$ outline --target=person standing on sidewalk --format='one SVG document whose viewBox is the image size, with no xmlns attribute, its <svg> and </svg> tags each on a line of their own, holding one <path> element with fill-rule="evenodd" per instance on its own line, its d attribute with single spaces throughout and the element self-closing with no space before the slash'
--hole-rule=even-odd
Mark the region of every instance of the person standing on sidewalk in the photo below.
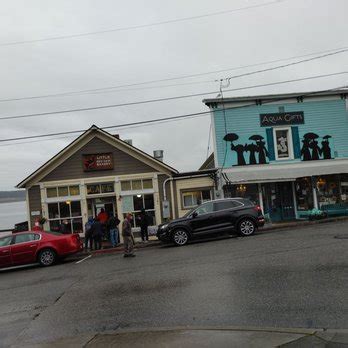
<svg viewBox="0 0 348 348">
<path fill-rule="evenodd" d="M 133 218 L 131 213 L 127 213 L 126 217 L 123 222 L 122 225 L 122 234 L 124 242 L 124 257 L 133 257 L 135 256 L 134 251 L 134 237 L 132 233 L 132 227 L 131 223 Z"/>
<path fill-rule="evenodd" d="M 143 242 L 147 242 L 149 238 L 148 237 L 148 229 L 150 217 L 146 212 L 144 208 L 142 210 L 141 208 L 141 213 L 139 215 L 139 223 L 141 230 L 141 237 Z"/>
<path fill-rule="evenodd" d="M 102 239 L 103 235 L 103 228 L 98 218 L 97 217 L 92 225 L 91 230 L 94 242 L 95 250 L 100 250 L 101 248 Z"/>
<path fill-rule="evenodd" d="M 113 248 L 115 248 L 119 242 L 119 233 L 118 226 L 120 222 L 120 221 L 117 217 L 115 212 L 115 216 L 111 216 L 109 220 L 108 221 L 108 225 L 110 236 L 110 241 L 112 245 Z"/>
<path fill-rule="evenodd" d="M 94 222 L 92 217 L 90 217 L 85 225 L 85 248 L 86 252 L 89 246 L 90 250 L 93 250 L 93 241 L 92 230 L 92 226 Z"/>
</svg>

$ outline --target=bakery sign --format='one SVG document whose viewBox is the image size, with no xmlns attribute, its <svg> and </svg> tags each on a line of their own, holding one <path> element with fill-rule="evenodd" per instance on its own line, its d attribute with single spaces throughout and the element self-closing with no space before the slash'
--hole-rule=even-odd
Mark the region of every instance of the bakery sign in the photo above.
<svg viewBox="0 0 348 348">
<path fill-rule="evenodd" d="M 101 153 L 99 154 L 91 154 L 83 155 L 83 167 L 84 171 L 92 171 L 105 170 L 109 170 L 113 169 L 113 157 L 112 153 Z"/>
<path fill-rule="evenodd" d="M 260 123 L 261 127 L 272 126 L 291 125 L 304 124 L 304 113 L 301 111 L 297 112 L 278 113 L 260 114 Z"/>
</svg>

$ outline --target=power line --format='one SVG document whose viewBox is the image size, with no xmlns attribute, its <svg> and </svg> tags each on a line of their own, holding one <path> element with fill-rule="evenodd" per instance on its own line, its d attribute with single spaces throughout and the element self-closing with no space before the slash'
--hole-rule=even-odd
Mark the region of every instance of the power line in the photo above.
<svg viewBox="0 0 348 348">
<path fill-rule="evenodd" d="M 127 123 L 124 124 L 101 127 L 99 128 L 104 130 L 111 129 L 128 127 L 153 124 L 163 122 L 168 122 L 174 120 L 178 120 L 209 115 L 212 111 L 205 111 L 203 112 L 193 113 L 156 119 Z M 86 129 L 81 129 L 83 130 L 65 131 L 66 132 L 48 133 L 39 135 L 11 138 L 4 139 L 0 139 L 0 143 L 6 143 L 4 142 L 23 140 L 39 138 L 44 138 L 54 136 L 64 135 L 71 134 L 82 133 L 86 131 Z M 262 103 L 265 104 L 284 101 L 298 97 L 303 97 L 312 96 L 341 89 L 348 87 L 348 85 L 341 86 L 325 90 L 318 91 L 299 94 L 296 96 L 292 95 L 292 96 L 268 99 L 268 100 Z M 224 110 L 241 109 L 253 106 L 255 106 L 255 103 L 250 103 L 242 106 L 238 106 L 226 108 Z M 215 111 L 221 111 L 224 109 L 215 109 Z"/>
<path fill-rule="evenodd" d="M 62 97 L 93 93 L 98 92 L 113 92 L 121 90 L 126 91 L 137 90 L 141 88 L 133 89 L 127 89 L 127 87 L 141 86 L 151 84 L 172 81 L 203 76 L 215 74 L 258 66 L 306 57 L 331 52 L 337 52 L 341 53 L 342 50 L 348 49 L 348 46 L 327 50 L 314 52 L 306 54 L 273 60 L 230 68 L 193 74 L 185 75 L 169 78 L 145 81 L 136 83 L 125 84 L 105 87 L 90 89 L 78 90 L 69 92 L 65 92 L 23 97 L 0 99 L 0 103 L 3 102 L 19 101 L 24 100 L 40 99 L 56 97 Z M 216 82 L 216 80 L 210 80 L 208 81 L 201 81 L 184 83 L 167 85 L 168 86 L 148 86 L 140 89 L 148 89 L 168 87 L 187 85 L 205 83 L 212 82 Z M 242 76 L 236 75 L 240 78 Z M 299 64 L 297 61 L 295 64 Z"/>
<path fill-rule="evenodd" d="M 11 116 L 0 117 L 0 121 L 6 120 L 28 118 L 46 116 L 50 116 L 60 114 L 64 114 L 74 112 L 78 112 L 96 110 L 128 106 L 144 104 L 167 101 L 182 99 L 219 93 L 219 91 L 214 91 L 206 92 L 177 96 L 140 101 L 124 103 L 98 106 L 81 108 L 72 109 L 39 113 L 28 114 Z M 340 75 L 348 73 L 348 71 L 343 71 L 329 74 L 319 75 L 303 78 L 263 84 L 231 89 L 225 90 L 224 92 L 236 91 L 249 89 L 269 86 L 295 82 L 327 77 Z"/>
<path fill-rule="evenodd" d="M 322 55 L 317 56 L 310 58 L 309 58 L 295 62 L 290 63 L 264 69 L 241 74 L 240 75 L 236 75 L 229 77 L 226 78 L 226 80 L 229 80 L 241 77 L 248 76 L 264 72 L 266 72 L 283 68 L 303 63 L 323 58 L 347 52 L 348 48 L 338 51 L 329 53 Z"/>
<path fill-rule="evenodd" d="M 200 19 L 214 16 L 218 16 L 236 12 L 244 11 L 249 9 L 253 9 L 277 4 L 287 1 L 288 0 L 276 0 L 260 4 L 243 7 L 227 10 L 214 12 L 201 15 L 192 16 L 163 21 L 155 22 L 146 24 L 130 26 L 127 27 L 115 28 L 104 30 L 88 32 L 77 34 L 54 36 L 40 39 L 36 39 L 19 41 L 0 43 L 0 46 L 10 46 L 42 42 L 55 40 L 59 40 L 83 37 L 104 34 L 108 33 L 126 31 L 139 29 L 143 28 L 152 27 L 169 24 Z"/>
</svg>

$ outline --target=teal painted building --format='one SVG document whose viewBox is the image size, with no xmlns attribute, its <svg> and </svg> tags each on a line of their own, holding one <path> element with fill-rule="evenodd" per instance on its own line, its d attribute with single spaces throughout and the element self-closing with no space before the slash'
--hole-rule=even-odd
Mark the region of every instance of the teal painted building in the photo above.
<svg viewBox="0 0 348 348">
<path fill-rule="evenodd" d="M 307 217 L 314 208 L 324 211 L 329 215 L 348 214 L 348 90 L 341 90 L 319 93 L 274 95 L 203 100 L 211 110 L 214 144 L 214 157 L 215 167 L 220 169 L 220 191 L 217 195 L 226 197 L 237 196 L 248 197 L 260 205 L 268 218 L 272 221 L 288 220 Z"/>
</svg>

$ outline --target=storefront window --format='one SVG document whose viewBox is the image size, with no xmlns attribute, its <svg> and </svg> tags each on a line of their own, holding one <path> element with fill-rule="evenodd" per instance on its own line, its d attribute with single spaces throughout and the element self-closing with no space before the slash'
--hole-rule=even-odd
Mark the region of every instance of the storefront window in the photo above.
<svg viewBox="0 0 348 348">
<path fill-rule="evenodd" d="M 295 189 L 296 193 L 297 207 L 298 211 L 304 211 L 313 209 L 314 205 L 313 202 L 313 193 L 311 181 L 311 178 L 300 178 L 302 179 L 297 179 L 295 183 Z"/>
<path fill-rule="evenodd" d="M 59 205 L 60 217 L 63 218 L 70 217 L 70 201 L 69 203 L 67 202 L 60 202 Z"/>
<path fill-rule="evenodd" d="M 256 184 L 240 184 L 238 185 L 226 185 L 223 187 L 224 191 L 224 197 L 226 198 L 230 198 L 239 197 L 248 199 L 252 202 L 257 205 L 259 205 L 259 198 L 258 185 Z"/>
<path fill-rule="evenodd" d="M 68 187 L 66 186 L 62 187 L 58 187 L 58 196 L 63 197 L 68 196 L 69 194 Z"/>
<path fill-rule="evenodd" d="M 78 185 L 74 185 L 72 186 L 67 186 L 51 187 L 46 189 L 47 198 L 62 197 L 74 196 L 78 196 L 80 194 L 80 190 Z"/>
<path fill-rule="evenodd" d="M 112 183 L 109 183 L 105 184 L 101 184 L 101 192 L 104 193 L 110 193 L 114 192 L 114 184 Z"/>
<path fill-rule="evenodd" d="M 348 174 L 342 174 L 340 180 L 341 178 L 341 201 L 348 204 Z"/>
<path fill-rule="evenodd" d="M 93 184 L 91 184 L 87 185 L 87 195 L 91 195 L 103 193 L 113 193 L 114 191 L 114 184 L 112 181 L 111 183 Z"/>
<path fill-rule="evenodd" d="M 151 194 L 146 194 L 148 195 L 144 195 L 144 199 L 145 209 L 148 210 L 154 209 L 154 196 Z"/>
<path fill-rule="evenodd" d="M 80 195 L 80 190 L 78 185 L 74 186 L 69 186 L 69 190 L 70 196 L 73 196 Z"/>
<path fill-rule="evenodd" d="M 204 189 L 206 190 L 201 190 L 185 192 L 182 192 L 182 200 L 183 208 L 188 209 L 196 206 L 204 202 L 211 200 L 211 190 L 209 189 Z"/>
<path fill-rule="evenodd" d="M 149 194 L 143 195 L 142 193 L 137 195 L 123 196 L 122 199 L 122 209 L 125 217 L 127 213 L 131 213 L 133 216 L 133 227 L 139 227 L 139 216 L 142 209 L 145 209 L 147 214 L 150 216 L 150 225 L 156 225 L 155 213 L 154 194 Z"/>
<path fill-rule="evenodd" d="M 87 193 L 88 195 L 93 194 L 99 194 L 100 192 L 100 185 L 87 185 Z"/>
<path fill-rule="evenodd" d="M 153 187 L 152 179 L 146 179 L 148 180 L 143 180 L 143 189 L 152 189 Z"/>
<path fill-rule="evenodd" d="M 133 200 L 134 210 L 136 211 L 140 210 L 144 208 L 143 200 L 143 196 L 141 195 L 135 195 L 134 197 L 133 195 Z"/>
<path fill-rule="evenodd" d="M 152 179 L 142 179 L 144 180 L 136 179 L 138 180 L 133 180 L 121 181 L 121 190 L 124 191 L 139 191 L 153 188 L 153 184 Z"/>
<path fill-rule="evenodd" d="M 59 218 L 59 212 L 58 203 L 49 203 L 48 206 L 49 219 L 52 219 Z"/>
<path fill-rule="evenodd" d="M 131 189 L 131 181 L 122 181 L 121 184 L 121 190 L 124 191 L 130 191 Z"/>
<path fill-rule="evenodd" d="M 82 219 L 81 206 L 80 201 L 66 201 L 68 202 L 50 203 L 48 205 L 49 221 L 50 229 L 53 231 L 59 231 L 59 226 L 64 220 L 68 220 L 68 230 L 74 233 L 83 233 Z"/>
<path fill-rule="evenodd" d="M 142 190 L 142 181 L 140 180 L 133 180 L 132 183 L 132 190 Z"/>
<path fill-rule="evenodd" d="M 51 188 L 47 188 L 46 190 L 47 196 L 48 198 L 57 197 L 57 188 L 55 187 Z"/>
<path fill-rule="evenodd" d="M 327 176 L 323 176 L 318 178 L 317 181 L 317 185 L 318 199 L 319 207 L 326 206 L 324 205 L 339 203 L 341 200 L 340 193 L 339 180 L 339 176 L 337 175 L 329 175 Z"/>
</svg>

